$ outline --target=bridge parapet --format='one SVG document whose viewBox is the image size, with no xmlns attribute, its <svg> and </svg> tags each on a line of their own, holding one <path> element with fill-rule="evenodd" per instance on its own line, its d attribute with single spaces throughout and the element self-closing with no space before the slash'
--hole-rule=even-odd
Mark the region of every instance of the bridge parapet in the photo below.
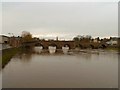
<svg viewBox="0 0 120 90">
<path fill-rule="evenodd" d="M 59 49 L 63 49 L 61 48 L 66 45 L 69 46 L 70 49 L 76 49 L 74 48 L 78 47 L 82 49 L 87 48 L 99 48 L 99 47 L 104 45 L 105 46 L 107 45 L 104 43 L 88 42 L 77 42 L 77 43 L 74 41 L 35 41 L 33 42 L 29 42 L 23 43 L 23 45 L 31 47 L 37 46 L 41 46 L 45 49 L 48 49 L 49 46 L 56 46 L 58 50 Z"/>
</svg>

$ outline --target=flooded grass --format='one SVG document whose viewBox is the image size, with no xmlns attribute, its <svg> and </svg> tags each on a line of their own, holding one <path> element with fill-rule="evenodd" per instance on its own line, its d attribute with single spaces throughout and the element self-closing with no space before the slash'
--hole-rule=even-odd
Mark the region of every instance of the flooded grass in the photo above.
<svg viewBox="0 0 120 90">
<path fill-rule="evenodd" d="M 6 67 L 5 66 L 10 60 L 14 55 L 20 51 L 20 48 L 8 48 L 10 49 L 6 49 L 2 51 L 2 68 Z"/>
</svg>

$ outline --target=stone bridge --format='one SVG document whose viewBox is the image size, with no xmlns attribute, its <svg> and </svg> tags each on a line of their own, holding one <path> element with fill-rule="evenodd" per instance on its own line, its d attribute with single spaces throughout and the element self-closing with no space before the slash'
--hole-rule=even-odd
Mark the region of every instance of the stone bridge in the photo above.
<svg viewBox="0 0 120 90">
<path fill-rule="evenodd" d="M 100 43 L 90 42 L 82 42 L 78 41 L 80 42 L 70 41 L 33 41 L 31 42 L 27 42 L 23 43 L 23 46 L 26 47 L 42 46 L 44 49 L 48 49 L 49 46 L 56 46 L 58 50 L 59 48 L 60 50 L 63 46 L 67 46 L 71 49 L 75 49 L 77 47 L 83 49 L 90 48 L 95 49 L 100 48 L 104 48 L 108 46 L 104 43 Z"/>
<path fill-rule="evenodd" d="M 37 41 L 33 42 L 27 42 L 22 44 L 26 47 L 40 46 L 41 46 L 45 49 L 48 49 L 49 46 L 56 46 L 57 49 L 60 49 L 64 46 L 69 46 L 70 49 L 76 48 L 75 47 L 74 41 Z"/>
</svg>

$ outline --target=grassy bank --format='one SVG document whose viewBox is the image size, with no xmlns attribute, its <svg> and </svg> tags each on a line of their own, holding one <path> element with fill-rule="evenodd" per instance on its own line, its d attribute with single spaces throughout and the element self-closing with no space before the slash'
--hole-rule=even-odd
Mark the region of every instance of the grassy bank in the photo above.
<svg viewBox="0 0 120 90">
<path fill-rule="evenodd" d="M 118 48 L 106 48 L 106 50 L 118 50 Z"/>
<path fill-rule="evenodd" d="M 16 53 L 20 51 L 20 48 L 11 48 L 3 50 L 2 51 L 2 68 L 6 67 L 5 66 Z"/>
</svg>

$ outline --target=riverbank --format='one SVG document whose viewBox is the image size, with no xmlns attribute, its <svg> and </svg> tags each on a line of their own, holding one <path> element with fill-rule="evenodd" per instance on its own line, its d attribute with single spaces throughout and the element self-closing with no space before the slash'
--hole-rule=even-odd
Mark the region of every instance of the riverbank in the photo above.
<svg viewBox="0 0 120 90">
<path fill-rule="evenodd" d="M 2 68 L 6 67 L 5 66 L 15 54 L 19 52 L 21 48 L 8 48 L 10 49 L 6 49 L 2 50 Z"/>
</svg>

